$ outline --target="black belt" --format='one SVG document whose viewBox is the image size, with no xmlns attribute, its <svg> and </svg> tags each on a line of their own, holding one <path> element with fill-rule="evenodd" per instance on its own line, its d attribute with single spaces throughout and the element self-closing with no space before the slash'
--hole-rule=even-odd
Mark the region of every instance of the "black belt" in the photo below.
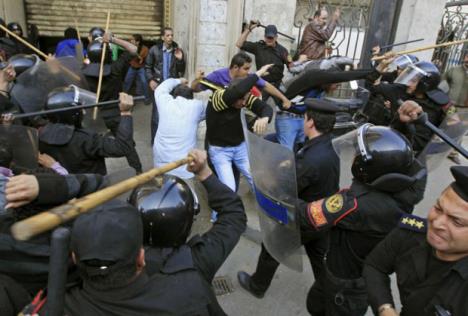
<svg viewBox="0 0 468 316">
<path fill-rule="evenodd" d="M 304 118 L 304 114 L 297 114 L 285 111 L 277 111 L 277 115 L 282 115 L 294 118 L 302 118 L 300 119 Z"/>
</svg>

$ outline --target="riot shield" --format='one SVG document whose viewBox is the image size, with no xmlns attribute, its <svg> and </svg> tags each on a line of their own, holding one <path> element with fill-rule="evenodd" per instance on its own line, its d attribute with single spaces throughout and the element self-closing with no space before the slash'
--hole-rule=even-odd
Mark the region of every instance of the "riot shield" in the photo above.
<svg viewBox="0 0 468 316">
<path fill-rule="evenodd" d="M 46 62 L 41 62 L 30 68 L 17 77 L 16 82 L 11 91 L 12 101 L 21 108 L 21 112 L 26 113 L 43 110 L 48 95 L 53 89 L 73 85 L 87 90 L 87 84 L 85 79 L 81 72 L 81 67 L 74 57 L 68 56 L 49 60 Z"/>
<path fill-rule="evenodd" d="M 417 158 L 427 167 L 428 171 L 434 170 L 440 166 L 443 161 L 453 149 L 445 142 L 441 138 L 434 134 L 430 142 L 426 145 Z M 460 113 L 456 112 L 446 116 L 446 117 L 438 128 L 458 143 L 462 140 L 468 129 L 468 112 L 462 112 Z"/>
<path fill-rule="evenodd" d="M 357 144 L 357 139 L 358 129 L 350 131 L 347 133 L 333 139 L 332 143 L 335 150 L 340 159 L 340 188 L 345 188 L 350 186 L 352 182 L 353 176 L 351 172 L 351 167 L 353 163 L 354 159 L 359 151 Z"/>
<path fill-rule="evenodd" d="M 16 167 L 28 169 L 34 169 L 38 167 L 38 133 L 36 129 L 27 127 L 20 125 L 0 125 L 0 137 L 5 138 L 12 148 L 13 156 L 12 164 Z"/>
<path fill-rule="evenodd" d="M 295 205 L 297 198 L 297 187 L 295 163 L 295 158 L 293 152 L 279 144 L 268 141 L 252 133 L 248 129 L 245 117 L 245 110 L 242 110 L 241 115 L 245 139 L 247 146 L 252 176 L 253 178 L 263 243 L 270 254 L 281 263 L 296 271 L 302 271 L 302 248 L 299 224 L 296 219 Z"/>
</svg>

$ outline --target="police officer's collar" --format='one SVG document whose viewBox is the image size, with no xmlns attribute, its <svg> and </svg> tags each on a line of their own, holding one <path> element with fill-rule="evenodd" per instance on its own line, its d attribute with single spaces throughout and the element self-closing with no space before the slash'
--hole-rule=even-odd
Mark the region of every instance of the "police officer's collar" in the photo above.
<svg viewBox="0 0 468 316">
<path fill-rule="evenodd" d="M 324 133 L 310 139 L 306 139 L 304 146 L 304 147 L 308 147 L 311 145 L 324 141 L 331 139 L 331 134 L 329 133 Z"/>
<path fill-rule="evenodd" d="M 102 290 L 97 289 L 93 287 L 91 283 L 87 282 L 83 282 L 83 290 L 88 293 L 90 297 L 98 298 L 102 298 L 111 300 L 116 301 L 122 300 L 128 298 L 132 298 L 139 294 L 144 289 L 150 278 L 146 272 L 142 271 L 135 279 L 125 286 L 117 288 Z"/>
</svg>

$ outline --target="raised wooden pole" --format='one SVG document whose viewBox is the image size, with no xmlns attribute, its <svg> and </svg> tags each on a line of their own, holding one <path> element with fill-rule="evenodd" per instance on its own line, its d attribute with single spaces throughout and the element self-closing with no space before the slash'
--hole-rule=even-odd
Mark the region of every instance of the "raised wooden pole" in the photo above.
<svg viewBox="0 0 468 316">
<path fill-rule="evenodd" d="M 104 63 L 106 55 L 107 45 L 107 44 L 103 42 L 103 47 L 102 51 L 100 67 L 99 72 L 98 83 L 96 95 L 96 103 L 100 102 L 99 101 L 102 86 L 102 82 Z M 110 17 L 110 9 L 107 14 L 107 18 L 106 22 L 105 33 L 107 33 L 109 29 Z M 94 120 L 97 120 L 98 108 L 94 108 L 93 117 Z"/>
<path fill-rule="evenodd" d="M 65 204 L 59 206 L 26 219 L 15 223 L 11 228 L 12 235 L 19 240 L 27 240 L 34 236 L 52 229 L 66 222 L 75 218 L 81 214 L 85 213 L 99 205 L 104 203 L 120 195 L 154 179 L 154 177 L 158 176 L 193 161 L 193 157 L 189 156 L 183 159 L 169 163 L 159 168 L 154 168 L 146 172 L 80 198 L 71 200 Z"/>
</svg>

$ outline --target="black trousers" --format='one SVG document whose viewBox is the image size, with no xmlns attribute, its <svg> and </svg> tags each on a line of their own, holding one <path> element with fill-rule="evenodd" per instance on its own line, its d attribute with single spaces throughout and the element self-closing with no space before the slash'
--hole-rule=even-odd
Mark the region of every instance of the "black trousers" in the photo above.
<svg viewBox="0 0 468 316">
<path fill-rule="evenodd" d="M 133 145 L 129 153 L 127 154 L 126 159 L 130 167 L 132 167 L 137 173 L 141 173 L 142 171 L 142 165 L 138 154 L 135 147 L 135 142 L 133 142 Z M 117 134 L 118 129 L 120 121 L 120 116 L 115 117 L 103 118 L 106 126 L 111 132 L 114 136 Z"/>
<path fill-rule="evenodd" d="M 307 298 L 307 310 L 313 315 L 325 315 L 325 310 L 323 284 L 323 259 L 326 249 L 326 241 L 324 237 L 305 242 L 304 245 L 305 249 L 313 270 L 315 281 L 309 291 Z M 251 279 L 251 287 L 258 292 L 265 292 L 269 287 L 280 263 L 270 255 L 262 242 L 261 251 L 258 261 L 256 270 Z"/>
</svg>

